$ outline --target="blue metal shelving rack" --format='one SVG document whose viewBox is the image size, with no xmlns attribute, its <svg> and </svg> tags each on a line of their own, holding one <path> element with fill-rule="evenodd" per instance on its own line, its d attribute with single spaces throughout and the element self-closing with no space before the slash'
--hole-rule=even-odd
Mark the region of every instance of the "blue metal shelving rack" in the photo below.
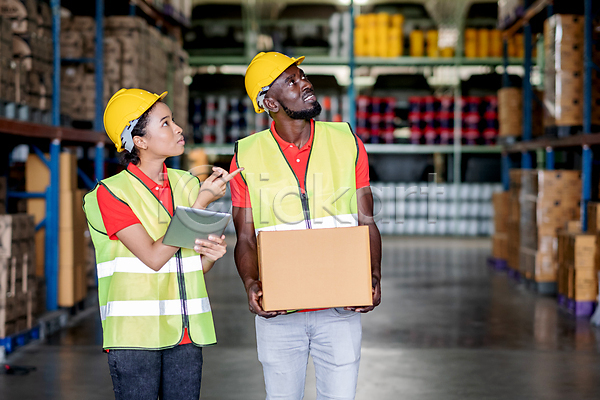
<svg viewBox="0 0 600 400">
<path fill-rule="evenodd" d="M 48 159 L 39 149 L 34 147 L 34 151 L 48 168 L 50 172 L 50 183 L 45 192 L 41 193 L 18 193 L 10 192 L 8 196 L 22 198 L 44 198 L 46 202 L 46 218 L 35 229 L 46 228 L 45 244 L 46 307 L 48 311 L 58 310 L 59 234 L 59 206 L 60 168 L 59 162 L 61 147 L 61 140 L 56 138 L 51 140 Z M 103 127 L 102 117 L 103 99 L 103 33 L 104 0 L 96 0 L 96 53 L 94 59 L 67 60 L 73 62 L 94 62 L 96 70 L 96 117 L 94 123 L 94 131 L 101 131 Z M 50 0 L 52 13 L 53 63 L 52 126 L 60 127 L 60 84 L 61 70 L 60 41 L 61 19 L 60 14 L 61 0 Z M 96 146 L 95 169 L 95 180 L 103 179 L 104 165 L 104 142 L 98 142 Z M 93 186 L 93 182 L 79 171 L 88 186 Z"/>
<path fill-rule="evenodd" d="M 506 191 L 510 185 L 509 171 L 511 161 L 509 153 L 521 152 L 521 168 L 526 169 L 532 168 L 531 151 L 540 148 L 545 149 L 545 169 L 552 170 L 555 166 L 554 147 L 573 148 L 582 147 L 582 190 L 581 215 L 582 231 L 587 231 L 587 204 L 591 198 L 593 153 L 590 144 L 599 144 L 600 140 L 596 140 L 589 136 L 592 132 L 591 118 L 592 106 L 592 74 L 594 69 L 600 70 L 593 62 L 592 57 L 593 46 L 592 23 L 594 17 L 592 7 L 593 0 L 584 0 L 585 9 L 584 18 L 585 24 L 584 47 L 584 60 L 583 135 L 552 140 L 541 140 L 531 141 L 532 124 L 532 88 L 530 78 L 531 62 L 530 64 L 532 46 L 529 19 L 546 8 L 548 17 L 553 14 L 552 0 L 538 0 L 527 9 L 524 19 L 515 25 L 522 26 L 524 31 L 525 61 L 524 67 L 525 71 L 523 82 L 523 142 L 506 148 L 502 158 L 502 180 Z M 504 85 L 509 85 L 508 78 L 505 67 Z M 507 62 L 505 50 L 505 66 Z"/>
</svg>

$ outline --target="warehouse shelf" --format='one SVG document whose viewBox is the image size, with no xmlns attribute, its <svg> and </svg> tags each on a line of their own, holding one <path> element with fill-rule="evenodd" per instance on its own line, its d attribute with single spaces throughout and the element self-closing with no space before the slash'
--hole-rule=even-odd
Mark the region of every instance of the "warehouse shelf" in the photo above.
<svg viewBox="0 0 600 400">
<path fill-rule="evenodd" d="M 496 66 L 503 65 L 503 59 L 499 57 L 495 58 L 469 58 L 463 57 L 441 58 L 403 56 L 394 58 L 372 57 L 355 57 L 355 67 L 364 66 L 376 67 L 381 66 L 404 66 L 408 67 L 415 66 Z M 227 65 L 245 66 L 251 61 L 242 55 L 201 55 L 191 50 L 189 60 L 190 66 Z M 308 65 L 347 66 L 350 64 L 350 57 L 334 57 L 315 55 L 307 57 L 303 64 Z M 509 58 L 507 66 L 523 65 L 523 59 L 519 58 Z"/>
<path fill-rule="evenodd" d="M 10 119 L 0 117 L 0 134 L 4 134 L 18 136 L 26 138 L 35 138 L 66 141 L 71 141 L 81 143 L 109 143 L 109 140 L 105 133 L 59 126 L 53 126 Z"/>
<path fill-rule="evenodd" d="M 507 153 L 517 153 L 529 151 L 534 151 L 539 149 L 558 148 L 568 148 L 588 146 L 600 145 L 600 133 L 593 134 L 582 134 L 560 138 L 541 138 L 529 141 L 516 143 L 505 147 Z"/>
<path fill-rule="evenodd" d="M 453 154 L 457 148 L 453 145 L 429 145 L 407 144 L 367 144 L 364 145 L 367 153 L 372 154 Z M 461 145 L 460 152 L 468 154 L 500 154 L 503 150 L 502 146 L 490 145 Z M 234 144 L 212 145 L 209 144 L 205 145 L 200 145 L 190 146 L 190 148 L 202 148 L 207 155 L 225 155 L 223 156 L 233 155 L 234 149 Z"/>
<path fill-rule="evenodd" d="M 512 25 L 504 29 L 503 35 L 504 39 L 506 39 L 514 35 L 517 31 L 525 26 L 530 20 L 541 12 L 545 7 L 553 5 L 553 0 L 538 0 L 527 8 L 523 16 L 515 21 Z"/>
<path fill-rule="evenodd" d="M 503 32 L 506 47 L 506 39 L 522 27 L 524 31 L 525 63 L 525 72 L 523 82 L 523 142 L 506 146 L 502 156 L 502 177 L 504 188 L 508 190 L 510 183 L 509 171 L 511 164 L 509 153 L 520 153 L 521 169 L 530 169 L 534 168 L 531 152 L 540 149 L 546 149 L 546 169 L 554 169 L 554 148 L 581 148 L 581 171 L 582 175 L 581 212 L 580 218 L 582 231 L 587 232 L 587 203 L 591 200 L 592 186 L 592 168 L 594 156 L 591 147 L 600 144 L 600 134 L 591 134 L 592 128 L 591 120 L 592 106 L 592 70 L 598 67 L 593 64 L 593 0 L 584 0 L 584 40 L 583 85 L 584 89 L 583 98 L 583 134 L 554 139 L 555 138 L 543 138 L 532 140 L 532 105 L 533 101 L 531 79 L 530 81 L 531 64 L 526 61 L 531 57 L 532 49 L 532 32 L 529 23 L 530 19 L 541 12 L 545 7 L 554 5 L 551 0 L 538 0 L 527 9 L 524 16 Z M 505 83 L 509 81 L 505 71 Z M 554 11 L 550 8 L 548 15 Z"/>
</svg>

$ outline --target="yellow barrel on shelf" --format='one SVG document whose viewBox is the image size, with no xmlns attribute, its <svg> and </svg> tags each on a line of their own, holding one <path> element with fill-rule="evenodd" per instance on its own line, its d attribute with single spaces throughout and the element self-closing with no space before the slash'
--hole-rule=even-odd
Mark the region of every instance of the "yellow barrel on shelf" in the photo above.
<svg viewBox="0 0 600 400">
<path fill-rule="evenodd" d="M 450 58 L 454 57 L 455 53 L 455 49 L 452 47 L 447 47 L 439 49 L 440 57 L 445 58 Z"/>
<path fill-rule="evenodd" d="M 391 27 L 394 28 L 402 28 L 404 23 L 404 16 L 401 14 L 395 14 L 391 15 Z"/>
<path fill-rule="evenodd" d="M 377 13 L 376 16 L 376 55 L 379 57 L 387 57 L 389 49 L 388 48 L 390 17 L 389 13 Z"/>
<path fill-rule="evenodd" d="M 373 57 L 377 56 L 377 34 L 376 30 L 377 24 L 377 18 L 376 14 L 365 14 L 366 30 L 366 56 Z"/>
<path fill-rule="evenodd" d="M 437 30 L 432 29 L 428 30 L 426 35 L 427 41 L 426 46 L 427 44 L 427 56 L 435 58 L 435 57 L 439 57 L 438 38 L 438 30 Z"/>
<path fill-rule="evenodd" d="M 477 29 L 469 28 L 465 29 L 464 38 L 464 45 L 465 57 L 470 58 L 476 58 L 478 53 L 477 50 Z"/>
<path fill-rule="evenodd" d="M 389 36 L 388 37 L 388 57 L 399 57 L 403 55 L 403 36 L 401 27 L 396 27 L 392 26 L 388 32 Z"/>
<path fill-rule="evenodd" d="M 363 57 L 367 55 L 366 48 L 366 35 L 365 28 L 361 27 L 356 27 L 354 30 L 354 49 L 355 55 L 359 57 Z"/>
<path fill-rule="evenodd" d="M 525 57 L 524 56 L 524 35 L 521 33 L 514 35 L 514 57 L 521 58 Z"/>
<path fill-rule="evenodd" d="M 490 32 L 490 57 L 503 57 L 503 43 L 502 38 L 501 31 L 497 29 L 491 29 Z"/>
<path fill-rule="evenodd" d="M 488 58 L 490 55 L 490 30 L 485 28 L 477 29 L 477 56 L 481 58 Z"/>
<path fill-rule="evenodd" d="M 410 48 L 410 56 L 415 57 L 424 57 L 424 52 L 425 40 L 423 31 L 416 27 L 411 32 L 409 36 Z"/>
</svg>

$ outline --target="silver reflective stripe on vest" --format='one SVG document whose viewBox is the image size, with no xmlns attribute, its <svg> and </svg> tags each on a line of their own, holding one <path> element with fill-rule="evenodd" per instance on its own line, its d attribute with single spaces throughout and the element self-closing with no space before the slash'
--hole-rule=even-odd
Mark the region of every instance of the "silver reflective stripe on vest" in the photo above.
<svg viewBox="0 0 600 400">
<path fill-rule="evenodd" d="M 352 227 L 358 225 L 358 214 L 345 214 L 343 215 L 329 216 L 310 220 L 312 229 L 320 229 L 342 227 Z M 305 220 L 298 221 L 300 222 L 282 224 L 255 229 L 256 236 L 261 231 L 278 231 L 299 230 L 306 229 L 306 225 Z"/>
<path fill-rule="evenodd" d="M 182 315 L 182 305 L 181 300 L 176 299 L 174 300 L 148 300 L 126 301 L 116 301 L 110 302 L 105 306 L 100 306 L 101 319 L 104 320 L 109 317 L 130 317 L 151 316 L 174 315 Z M 211 311 L 209 300 L 206 296 L 205 298 L 192 299 L 186 301 L 188 315 L 193 315 L 205 313 Z"/>
<path fill-rule="evenodd" d="M 118 257 L 113 260 L 101 263 L 97 265 L 97 269 L 98 279 L 99 279 L 111 276 L 116 272 L 123 273 L 142 273 L 146 274 L 163 273 L 177 273 L 177 265 L 176 258 L 171 258 L 159 271 L 155 271 L 147 266 L 137 258 L 127 257 Z M 200 255 L 182 259 L 183 269 L 184 273 L 200 271 L 202 270 L 202 265 Z"/>
</svg>

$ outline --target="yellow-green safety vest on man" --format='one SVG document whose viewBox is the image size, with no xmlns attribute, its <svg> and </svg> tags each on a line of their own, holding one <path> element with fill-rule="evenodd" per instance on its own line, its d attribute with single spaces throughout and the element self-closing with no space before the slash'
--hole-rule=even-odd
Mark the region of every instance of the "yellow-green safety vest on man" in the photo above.
<svg viewBox="0 0 600 400">
<path fill-rule="evenodd" d="M 239 167 L 243 167 L 242 176 L 248 187 L 256 235 L 262 230 L 295 230 L 358 226 L 355 171 L 358 154 L 358 146 L 356 138 L 347 123 L 315 122 L 313 140 L 305 177 L 297 177 L 285 157 L 270 129 L 265 130 L 240 140 L 236 144 L 236 161 Z M 304 180 L 305 193 L 302 193 L 299 178 Z"/>
<path fill-rule="evenodd" d="M 107 235 L 98 205 L 96 188 L 84 197 L 84 207 L 96 255 L 99 297 L 103 332 L 103 348 L 108 349 L 163 349 L 175 346 L 182 340 L 184 327 L 188 328 L 189 337 L 195 345 L 204 346 L 216 343 L 212 314 L 206 289 L 200 256 L 192 250 L 182 248 L 157 272 L 144 264 L 118 240 L 111 240 Z M 113 196 L 130 206 L 151 238 L 157 240 L 164 235 L 171 217 L 166 209 L 147 186 L 132 173 L 127 170 L 100 182 Z M 197 197 L 199 190 L 199 179 L 186 172 L 168 168 L 168 176 L 174 206 L 191 206 Z"/>
</svg>

